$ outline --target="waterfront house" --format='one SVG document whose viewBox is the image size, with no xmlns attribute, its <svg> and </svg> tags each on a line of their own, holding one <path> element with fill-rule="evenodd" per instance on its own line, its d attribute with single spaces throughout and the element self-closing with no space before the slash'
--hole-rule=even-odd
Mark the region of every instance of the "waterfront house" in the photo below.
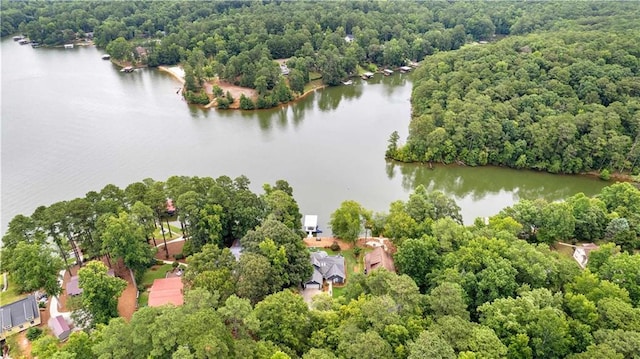
<svg viewBox="0 0 640 359">
<path fill-rule="evenodd" d="M 324 251 L 318 251 L 316 252 L 312 252 L 310 258 L 314 269 L 312 276 L 303 284 L 304 288 L 308 288 L 321 289 L 324 280 L 339 284 L 344 283 L 346 279 L 345 264 L 344 257 L 340 255 L 330 256 Z"/>
</svg>

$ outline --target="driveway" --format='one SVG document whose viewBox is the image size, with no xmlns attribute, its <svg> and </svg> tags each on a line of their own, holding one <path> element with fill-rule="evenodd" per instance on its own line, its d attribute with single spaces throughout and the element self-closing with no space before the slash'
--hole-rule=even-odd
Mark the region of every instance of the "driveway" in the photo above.
<svg viewBox="0 0 640 359">
<path fill-rule="evenodd" d="M 313 296 L 322 293 L 322 290 L 318 289 L 306 288 L 308 289 L 303 289 L 301 292 L 302 295 L 304 300 L 307 304 L 311 304 Z"/>
</svg>

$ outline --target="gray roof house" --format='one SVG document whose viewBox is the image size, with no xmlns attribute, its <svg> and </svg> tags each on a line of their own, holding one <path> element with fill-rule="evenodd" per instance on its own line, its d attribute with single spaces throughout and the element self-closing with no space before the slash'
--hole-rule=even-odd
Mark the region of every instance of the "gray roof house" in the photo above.
<svg viewBox="0 0 640 359">
<path fill-rule="evenodd" d="M 0 308 L 0 316 L 1 328 L 0 339 L 4 339 L 9 335 L 20 332 L 41 323 L 41 319 L 37 302 L 34 295 L 30 295 L 25 298 L 2 306 Z"/>
<path fill-rule="evenodd" d="M 316 288 L 320 289 L 324 280 L 330 281 L 334 283 L 344 283 L 346 278 L 344 257 L 340 255 L 334 256 L 330 256 L 324 251 L 311 252 L 311 261 L 314 271 L 310 279 L 304 283 L 304 288 Z"/>
</svg>

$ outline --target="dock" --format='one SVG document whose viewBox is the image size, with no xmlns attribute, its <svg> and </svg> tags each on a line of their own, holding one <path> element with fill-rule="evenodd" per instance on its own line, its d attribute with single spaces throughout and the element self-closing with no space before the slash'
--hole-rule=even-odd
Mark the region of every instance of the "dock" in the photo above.
<svg viewBox="0 0 640 359">
<path fill-rule="evenodd" d="M 374 74 L 370 72 L 366 72 L 362 74 L 361 77 L 363 80 L 367 80 L 373 77 L 374 75 Z"/>
</svg>

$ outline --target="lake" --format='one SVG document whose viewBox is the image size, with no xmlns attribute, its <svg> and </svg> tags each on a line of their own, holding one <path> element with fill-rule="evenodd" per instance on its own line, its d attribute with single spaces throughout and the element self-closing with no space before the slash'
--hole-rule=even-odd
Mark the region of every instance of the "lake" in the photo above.
<svg viewBox="0 0 640 359">
<path fill-rule="evenodd" d="M 3 234 L 10 219 L 18 213 L 30 215 L 37 206 L 80 197 L 111 183 L 123 188 L 129 184 L 147 178 L 164 181 L 171 175 L 249 177 L 254 191 L 262 194 L 261 185 L 283 179 L 290 183 L 303 214 L 317 214 L 322 229 L 328 234 L 327 222 L 331 213 L 345 200 L 355 200 L 372 211 L 387 211 L 392 200 L 405 200 L 419 183 L 453 196 L 461 208 L 465 223 L 472 223 L 475 217 L 492 215 L 522 198 L 558 200 L 581 191 L 592 196 L 607 183 L 595 179 L 489 167 L 436 166 L 434 170 L 422 165 L 389 163 L 383 158 L 389 136 L 396 129 L 405 140 L 410 119 L 411 74 L 397 74 L 387 77 L 378 75 L 370 81 L 355 80 L 353 85 L 319 90 L 300 101 L 282 108 L 250 112 L 207 110 L 187 105 L 177 93 L 180 84 L 169 75 L 154 69 L 144 69 L 122 74 L 115 65 L 101 59 L 102 51 L 94 47 L 77 47 L 73 49 L 33 49 L 6 38 L 1 40 L 1 185 L 1 226 Z"/>
</svg>

